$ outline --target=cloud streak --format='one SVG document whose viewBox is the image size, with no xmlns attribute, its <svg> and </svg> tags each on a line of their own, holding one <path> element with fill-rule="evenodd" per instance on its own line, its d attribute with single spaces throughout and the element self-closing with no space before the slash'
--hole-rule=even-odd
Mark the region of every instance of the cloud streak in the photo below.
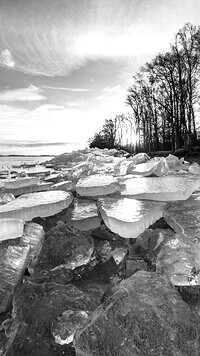
<svg viewBox="0 0 200 356">
<path fill-rule="evenodd" d="M 200 13 L 200 5 L 199 0 L 193 0 L 191 5 L 191 0 L 164 1 L 156 0 L 148 1 L 140 0 L 103 0 L 99 1 L 87 0 L 83 1 L 77 0 L 36 0 L 32 1 L 22 0 L 10 0 L 7 7 L 7 1 L 2 0 L 0 6 L 0 66 L 12 68 L 34 75 L 45 75 L 49 76 L 68 75 L 74 70 L 81 67 L 89 60 L 104 59 L 123 60 L 127 57 L 132 60 L 137 56 L 148 55 L 160 51 L 166 50 L 174 34 L 187 20 L 198 24 Z"/>
<path fill-rule="evenodd" d="M 34 101 L 39 101 L 44 100 L 47 98 L 45 96 L 40 93 L 43 91 L 39 88 L 33 85 L 31 85 L 27 88 L 22 88 L 14 89 L 10 90 L 0 91 L 0 101 L 3 102 L 15 102 Z"/>
<path fill-rule="evenodd" d="M 82 88 L 76 88 L 60 87 L 55 87 L 46 85 L 41 87 L 45 89 L 55 90 L 59 90 L 73 92 L 86 92 L 90 91 L 90 89 Z"/>
</svg>

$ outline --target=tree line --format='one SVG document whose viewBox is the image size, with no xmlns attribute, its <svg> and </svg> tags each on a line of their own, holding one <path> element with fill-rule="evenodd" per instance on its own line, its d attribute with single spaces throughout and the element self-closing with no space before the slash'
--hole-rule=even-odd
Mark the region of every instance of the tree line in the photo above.
<svg viewBox="0 0 200 356">
<path fill-rule="evenodd" d="M 141 68 L 139 72 L 133 75 L 131 84 L 127 91 L 126 104 L 131 110 L 131 115 L 118 115 L 113 119 L 106 120 L 102 130 L 94 135 L 89 141 L 90 147 L 109 148 L 115 147 L 122 148 L 128 145 L 130 149 L 132 145 L 131 139 L 137 136 L 137 141 L 135 149 L 137 152 L 143 150 L 148 152 L 162 150 L 170 150 L 174 151 L 182 146 L 189 151 L 193 145 L 197 145 L 198 141 L 198 119 L 199 106 L 200 62 L 200 28 L 188 23 L 175 35 L 174 42 L 170 45 L 170 50 L 164 54 L 158 54 L 152 61 L 147 63 Z"/>
</svg>

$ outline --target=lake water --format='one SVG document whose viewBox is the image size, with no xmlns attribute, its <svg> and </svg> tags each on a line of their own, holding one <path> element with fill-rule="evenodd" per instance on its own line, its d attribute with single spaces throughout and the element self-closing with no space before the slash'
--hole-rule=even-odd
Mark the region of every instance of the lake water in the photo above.
<svg viewBox="0 0 200 356">
<path fill-rule="evenodd" d="M 12 168 L 13 165 L 21 165 L 24 163 L 28 164 L 33 163 L 37 165 L 37 171 L 43 171 L 45 170 L 43 166 L 39 166 L 40 163 L 47 161 L 53 158 L 53 156 L 14 156 L 16 157 L 10 156 L 4 156 L 0 157 L 0 170 L 11 170 L 20 171 L 25 170 L 30 172 L 35 171 L 36 168 L 34 167 L 24 169 Z"/>
</svg>

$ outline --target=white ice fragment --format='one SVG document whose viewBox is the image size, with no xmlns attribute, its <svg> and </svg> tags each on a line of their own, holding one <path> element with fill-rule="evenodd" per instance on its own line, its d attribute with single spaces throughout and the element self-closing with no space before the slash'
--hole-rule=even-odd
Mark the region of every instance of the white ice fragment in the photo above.
<svg viewBox="0 0 200 356">
<path fill-rule="evenodd" d="M 143 199 L 159 201 L 167 201 L 184 200 L 188 199 L 191 195 L 199 186 L 200 182 L 194 180 L 189 177 L 181 176 L 165 176 L 161 177 L 135 178 L 125 180 L 124 185 L 122 189 L 121 196 L 133 197 L 135 199 Z"/>
<path fill-rule="evenodd" d="M 23 220 L 11 218 L 1 218 L 0 221 L 0 241 L 1 241 L 18 238 L 18 237 L 22 236 L 23 232 L 24 224 Z"/>
<path fill-rule="evenodd" d="M 119 183 L 118 185 L 118 180 L 112 176 L 106 175 L 93 175 L 85 178 L 81 178 L 78 182 L 76 186 L 76 190 L 79 195 L 84 196 L 98 196 L 111 194 L 115 192 L 120 190 Z"/>
<path fill-rule="evenodd" d="M 21 219 L 24 221 L 29 221 L 36 217 L 44 217 L 54 215 L 61 211 L 69 206 L 73 199 L 72 195 L 70 193 L 62 191 L 48 191 L 46 192 L 39 192 L 28 194 L 23 195 L 8 203 L 4 205 L 0 206 L 0 218 L 10 218 Z"/>
</svg>

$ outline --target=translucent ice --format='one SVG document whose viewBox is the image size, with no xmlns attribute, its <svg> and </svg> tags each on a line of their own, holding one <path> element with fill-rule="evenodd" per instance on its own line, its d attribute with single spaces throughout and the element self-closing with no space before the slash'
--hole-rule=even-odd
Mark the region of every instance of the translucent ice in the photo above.
<svg viewBox="0 0 200 356">
<path fill-rule="evenodd" d="M 116 233 L 125 238 L 136 238 L 147 228 L 152 224 L 162 217 L 163 213 L 163 203 L 145 202 L 132 199 L 124 198 L 116 198 L 106 197 L 104 198 L 99 198 L 98 203 L 101 215 L 104 221 L 107 226 L 112 232 Z"/>
<path fill-rule="evenodd" d="M 117 179 L 112 176 L 106 175 L 93 175 L 88 177 L 80 179 L 77 184 L 76 186 L 76 190 L 79 195 L 84 196 L 98 196 L 111 194 L 115 192 L 120 190 Z"/>
<path fill-rule="evenodd" d="M 0 218 L 12 218 L 21 219 L 24 221 L 29 221 L 36 217 L 43 217 L 50 216 L 56 214 L 69 206 L 73 199 L 71 194 L 67 192 L 61 191 L 49 191 L 45 192 L 40 192 L 23 195 L 8 203 L 4 205 L 0 206 Z"/>
<path fill-rule="evenodd" d="M 124 182 L 124 186 L 121 193 L 122 196 L 132 197 L 136 199 L 143 199 L 161 201 L 167 201 L 184 200 L 188 199 L 191 195 L 199 186 L 200 182 L 189 177 L 181 176 L 166 176 L 162 177 L 135 178 L 129 179 Z"/>
<path fill-rule="evenodd" d="M 0 219 L 0 241 L 8 240 L 10 239 L 14 239 L 18 237 L 22 236 L 23 232 L 24 224 L 23 220 L 11 218 Z"/>
</svg>

